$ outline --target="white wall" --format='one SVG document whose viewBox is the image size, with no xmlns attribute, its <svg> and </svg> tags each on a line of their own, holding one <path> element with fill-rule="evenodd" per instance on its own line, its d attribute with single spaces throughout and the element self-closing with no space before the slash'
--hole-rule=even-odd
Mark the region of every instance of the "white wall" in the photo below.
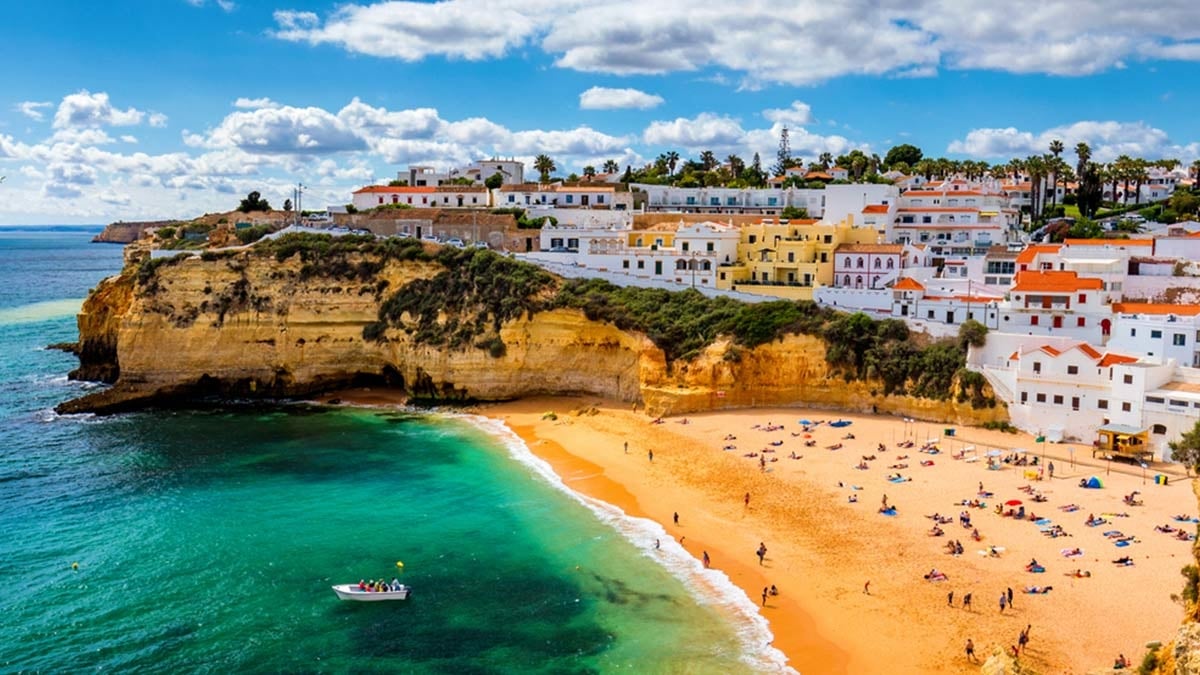
<svg viewBox="0 0 1200 675">
<path fill-rule="evenodd" d="M 1200 304 L 1200 277 L 1185 277 L 1135 276 L 1127 276 L 1124 281 L 1123 294 L 1125 300 L 1133 301 L 1137 300 L 1162 302 L 1167 300 L 1168 291 L 1175 291 L 1170 294 L 1170 301 L 1180 304 Z"/>
<path fill-rule="evenodd" d="M 885 203 L 894 204 L 899 200 L 899 191 L 894 185 L 872 184 L 839 184 L 826 186 L 824 190 L 824 209 L 820 218 L 827 222 L 840 222 L 853 214 L 856 219 L 860 216 L 864 207 L 868 205 Z"/>
<path fill-rule="evenodd" d="M 653 278 L 652 276 L 635 276 L 612 271 L 601 271 L 571 264 L 569 254 L 521 253 L 514 256 L 518 258 L 536 264 L 553 273 L 568 278 L 598 278 L 623 287 L 631 286 L 635 287 L 658 288 L 674 291 L 679 291 L 692 288 L 689 274 L 688 283 L 677 283 L 668 279 Z M 696 290 L 710 297 L 727 297 L 738 300 L 757 303 L 778 300 L 779 298 L 772 296 L 762 296 L 708 287 L 697 286 Z"/>
</svg>

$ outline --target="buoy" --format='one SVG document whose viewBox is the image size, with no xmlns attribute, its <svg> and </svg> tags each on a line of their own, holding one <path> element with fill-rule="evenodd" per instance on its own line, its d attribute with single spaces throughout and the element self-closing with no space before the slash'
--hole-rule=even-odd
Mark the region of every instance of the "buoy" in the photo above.
<svg viewBox="0 0 1200 675">
<path fill-rule="evenodd" d="M 401 568 L 405 567 L 404 566 L 404 563 L 401 561 L 397 561 L 396 563 L 396 567 Z"/>
<path fill-rule="evenodd" d="M 77 562 L 73 562 L 71 566 L 73 570 L 78 570 L 79 568 L 79 563 Z"/>
</svg>

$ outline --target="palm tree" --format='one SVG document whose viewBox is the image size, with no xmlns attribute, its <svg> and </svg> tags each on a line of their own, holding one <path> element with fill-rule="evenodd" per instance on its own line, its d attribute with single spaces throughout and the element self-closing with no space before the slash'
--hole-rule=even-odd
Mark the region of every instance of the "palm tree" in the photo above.
<svg viewBox="0 0 1200 675">
<path fill-rule="evenodd" d="M 822 171 L 828 170 L 832 164 L 833 160 L 833 155 L 829 152 L 822 152 L 819 156 L 818 162 L 821 167 Z"/>
<path fill-rule="evenodd" d="M 548 155 L 540 154 L 535 157 L 533 165 L 534 169 L 540 172 L 540 181 L 543 183 L 548 183 L 550 178 L 551 173 L 557 170 L 555 163 Z"/>
<path fill-rule="evenodd" d="M 1053 172 L 1053 179 L 1051 183 L 1051 190 L 1052 206 L 1056 205 L 1057 201 L 1057 191 L 1058 187 L 1061 162 L 1059 158 L 1064 149 L 1064 145 L 1062 141 L 1058 139 L 1053 139 L 1049 144 L 1049 150 L 1053 157 L 1051 164 L 1051 168 Z"/>
<path fill-rule="evenodd" d="M 1127 205 L 1129 188 L 1129 184 L 1133 178 L 1133 159 L 1126 155 L 1120 155 L 1114 162 L 1115 171 L 1123 182 L 1123 190 L 1122 201 L 1123 205 Z"/>
<path fill-rule="evenodd" d="M 672 150 L 667 152 L 665 155 L 666 162 L 671 176 L 674 175 L 676 166 L 680 158 L 678 152 Z"/>
<path fill-rule="evenodd" d="M 1077 156 L 1076 175 L 1082 178 L 1085 174 L 1085 170 L 1091 157 L 1091 150 L 1089 145 L 1085 142 L 1079 142 L 1075 147 L 1075 152 Z"/>
<path fill-rule="evenodd" d="M 1149 163 L 1145 160 L 1141 158 L 1133 159 L 1130 169 L 1131 175 L 1135 182 L 1135 204 L 1140 204 L 1140 189 L 1144 182 L 1149 181 L 1149 175 L 1148 171 Z"/>
<path fill-rule="evenodd" d="M 1046 176 L 1048 171 L 1046 160 L 1041 156 L 1034 155 L 1027 158 L 1023 164 L 1029 176 L 1031 189 L 1030 193 L 1031 197 L 1030 208 L 1031 222 L 1036 221 L 1041 214 L 1045 196 L 1044 191 L 1043 180 Z"/>
<path fill-rule="evenodd" d="M 853 181 L 857 182 L 861 177 L 865 171 L 869 163 L 869 159 L 862 153 L 859 153 L 851 157 L 850 168 Z"/>
<path fill-rule="evenodd" d="M 1200 159 L 1196 159 L 1198 160 L 1194 160 L 1190 166 L 1190 175 L 1194 181 L 1200 180 Z"/>
<path fill-rule="evenodd" d="M 718 164 L 714 153 L 710 150 L 706 150 L 700 153 L 700 161 L 705 171 L 710 171 Z"/>
<path fill-rule="evenodd" d="M 743 160 L 735 154 L 727 155 L 726 161 L 735 180 L 740 179 L 741 174 L 745 167 L 745 164 Z"/>
<path fill-rule="evenodd" d="M 604 172 L 610 174 L 615 173 L 619 171 L 619 164 L 615 160 L 609 159 L 604 162 L 603 167 Z"/>
<path fill-rule="evenodd" d="M 590 181 L 596 176 L 596 170 L 594 166 L 588 165 L 583 168 L 582 172 L 584 177 Z"/>
</svg>

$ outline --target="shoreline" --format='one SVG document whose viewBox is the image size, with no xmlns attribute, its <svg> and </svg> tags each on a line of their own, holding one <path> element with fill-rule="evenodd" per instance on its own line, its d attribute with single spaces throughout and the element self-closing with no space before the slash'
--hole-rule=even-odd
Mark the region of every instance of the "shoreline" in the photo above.
<svg viewBox="0 0 1200 675">
<path fill-rule="evenodd" d="M 1143 486 L 1139 470 L 1112 471 L 1079 448 L 1071 468 L 1065 446 L 1034 446 L 1030 436 L 957 426 L 958 437 L 938 437 L 947 425 L 906 422 L 899 418 L 796 408 L 716 411 L 654 425 L 625 406 L 588 397 L 549 397 L 481 406 L 474 412 L 505 424 L 574 491 L 660 524 L 698 563 L 703 553 L 757 606 L 762 587 L 776 584 L 781 591 L 760 610 L 789 666 L 804 672 L 979 672 L 962 657 L 963 641 L 971 636 L 982 659 L 1016 641 L 1017 632 L 1032 623 L 1033 638 L 1022 661 L 1047 672 L 1085 672 L 1110 663 L 1117 651 L 1137 655 L 1147 641 L 1171 639 L 1183 611 L 1168 598 L 1183 586 L 1177 570 L 1191 561 L 1191 546 L 1151 529 L 1174 513 L 1196 514 L 1190 481 L 1173 475 L 1169 487 Z M 1042 538 L 1032 523 L 1019 523 L 984 510 L 970 510 L 984 538 L 974 543 L 956 524 L 944 525 L 948 537 L 929 538 L 927 514 L 957 515 L 959 498 L 974 497 L 976 481 L 985 481 L 998 498 L 1019 497 L 1026 480 L 1018 466 L 987 472 L 981 462 L 953 461 L 949 454 L 969 445 L 1009 449 L 1022 446 L 1059 464 L 1055 480 L 1031 483 L 1049 496 L 1048 504 L 1030 504 L 1075 536 L 1070 540 Z M 1081 524 L 1089 508 L 1099 513 L 1121 511 L 1120 495 L 1139 489 L 1148 502 L 1116 525 L 1140 540 L 1129 548 L 1113 548 L 1100 531 Z M 847 430 L 818 427 L 813 434 L 820 446 L 802 447 L 796 418 L 852 420 L 856 438 L 840 453 L 824 447 Z M 915 464 L 923 455 L 893 449 L 896 439 L 926 437 L 938 438 L 945 450 L 928 469 Z M 915 481 L 891 486 L 881 479 L 898 452 L 912 453 L 914 467 L 902 470 Z M 399 397 L 375 389 L 361 397 L 350 391 L 337 394 L 348 404 L 397 405 Z M 780 446 L 766 472 L 742 453 L 764 449 L 772 437 Z M 974 593 L 974 609 L 946 608 L 946 592 Z M 1107 490 L 1078 490 L 1074 481 L 1091 473 L 1107 479 Z M 875 514 L 882 493 L 901 506 L 899 517 L 888 519 Z M 995 596 L 1009 587 L 1017 591 L 1016 608 L 999 614 Z M 1001 561 L 974 555 L 975 550 L 993 543 L 1008 549 Z M 933 585 L 920 579 L 933 566 L 948 573 L 951 582 Z M 940 547 L 953 538 L 962 539 L 967 554 L 951 558 Z M 1028 584 L 1054 585 L 1054 594 L 1029 596 L 1020 592 Z M 1047 574 L 1030 575 L 1022 569 L 1031 556 L 1045 562 Z M 1060 546 L 1081 546 L 1087 554 L 1078 560 L 1062 560 Z M 853 471 L 860 453 L 880 454 L 868 471 Z M 1134 567 L 1114 570 L 1108 559 L 1127 554 L 1137 559 Z M 862 483 L 859 504 L 847 504 L 849 490 L 836 485 Z M 772 436 L 751 427 L 769 421 L 786 427 Z M 1093 579 L 1065 578 L 1068 567 L 1092 570 Z M 1084 513 L 1065 514 L 1056 507 L 1071 501 L 1081 503 Z M 736 452 L 721 452 L 726 433 L 738 436 Z M 761 540 L 769 549 L 761 567 L 753 552 Z M 553 410 L 558 420 L 542 420 L 542 413 Z M 871 580 L 871 595 L 861 592 L 866 579 Z M 804 459 L 788 460 L 788 452 L 799 453 Z"/>
</svg>

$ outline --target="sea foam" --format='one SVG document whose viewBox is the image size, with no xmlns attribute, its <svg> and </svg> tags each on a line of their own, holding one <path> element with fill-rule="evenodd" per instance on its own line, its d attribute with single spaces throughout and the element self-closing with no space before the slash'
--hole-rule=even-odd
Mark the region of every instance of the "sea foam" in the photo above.
<svg viewBox="0 0 1200 675">
<path fill-rule="evenodd" d="M 594 513 L 600 521 L 612 527 L 651 559 L 662 565 L 685 586 L 698 601 L 721 609 L 737 618 L 735 630 L 743 649 L 743 660 L 757 672 L 796 673 L 787 663 L 787 657 L 778 649 L 770 645 L 774 638 L 767 621 L 759 612 L 756 604 L 720 570 L 707 569 L 670 536 L 661 525 L 650 519 L 632 517 L 614 505 L 590 497 L 569 488 L 548 463 L 535 455 L 520 437 L 501 421 L 475 415 L 452 413 L 441 413 L 447 417 L 457 418 L 469 423 L 501 442 L 511 456 L 556 488 Z M 661 542 L 661 549 L 655 550 L 652 546 L 656 540 Z"/>
<path fill-rule="evenodd" d="M 62 299 L 39 302 L 13 307 L 0 309 L 0 326 L 6 326 L 40 322 L 60 319 L 76 315 L 80 311 L 83 301 L 82 297 L 73 299 Z"/>
</svg>

